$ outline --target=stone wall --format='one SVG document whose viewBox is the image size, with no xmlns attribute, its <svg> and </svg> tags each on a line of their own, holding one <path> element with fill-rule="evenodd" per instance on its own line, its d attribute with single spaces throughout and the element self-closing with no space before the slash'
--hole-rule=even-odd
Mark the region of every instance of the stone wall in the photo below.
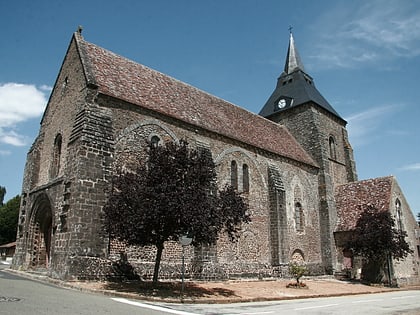
<svg viewBox="0 0 420 315">
<path fill-rule="evenodd" d="M 320 172 L 318 173 L 319 207 L 321 241 L 322 245 L 323 259 L 324 266 L 327 273 L 333 273 L 337 263 L 335 246 L 333 234 L 333 230 L 336 224 L 337 218 L 334 195 L 334 186 L 346 183 L 350 180 L 356 180 L 357 178 L 352 150 L 347 137 L 347 133 L 345 129 L 345 122 L 311 102 L 282 112 L 272 118 L 273 121 L 285 125 L 298 141 L 314 159 L 320 165 Z"/>
<path fill-rule="evenodd" d="M 148 112 L 136 106 L 106 98 L 99 98 L 98 104 L 112 110 L 112 120 L 115 136 L 114 168 L 123 164 L 129 169 L 138 158 L 145 158 L 144 150 L 151 137 L 156 136 L 163 142 L 185 139 L 194 147 L 205 147 L 210 150 L 216 163 L 219 187 L 231 182 L 231 164 L 234 160 L 238 168 L 238 191 L 244 191 L 242 168 L 245 164 L 249 173 L 249 190 L 243 193 L 250 207 L 252 222 L 243 226 L 242 236 L 237 243 L 231 243 L 222 235 L 214 249 L 215 254 L 212 259 L 200 257 L 196 250 L 186 255 L 187 275 L 206 279 L 242 274 L 273 274 L 272 252 L 278 244 L 272 243 L 272 234 L 276 232 L 269 227 L 274 224 L 269 214 L 269 165 L 275 165 L 284 183 L 284 211 L 289 214 L 282 225 L 282 237 L 290 236 L 290 244 L 283 248 L 284 262 L 287 263 L 295 250 L 299 249 L 303 252 L 308 263 L 321 264 L 318 208 L 317 179 L 316 169 L 301 164 L 278 156 L 273 156 L 266 152 L 262 152 L 246 145 L 179 122 L 158 114 Z M 153 270 L 155 250 L 151 248 L 143 248 L 139 250 L 129 250 L 127 254 L 129 261 L 143 277 L 150 277 Z M 179 273 L 180 247 L 173 244 L 167 244 L 163 253 L 161 277 L 169 277 Z M 295 229 L 294 214 L 295 186 L 299 186 L 302 193 L 301 200 L 304 206 L 305 228 L 298 234 Z M 200 275 L 196 272 L 200 269 Z"/>
</svg>

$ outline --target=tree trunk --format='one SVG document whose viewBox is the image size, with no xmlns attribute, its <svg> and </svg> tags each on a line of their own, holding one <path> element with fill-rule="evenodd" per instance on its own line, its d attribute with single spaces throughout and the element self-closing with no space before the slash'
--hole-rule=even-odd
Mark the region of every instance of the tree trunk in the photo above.
<svg viewBox="0 0 420 315">
<path fill-rule="evenodd" d="M 153 278 L 153 283 L 157 283 L 158 279 L 159 270 L 161 259 L 162 254 L 164 247 L 163 243 L 156 245 L 157 249 L 157 253 L 156 254 L 154 271 Z"/>
</svg>

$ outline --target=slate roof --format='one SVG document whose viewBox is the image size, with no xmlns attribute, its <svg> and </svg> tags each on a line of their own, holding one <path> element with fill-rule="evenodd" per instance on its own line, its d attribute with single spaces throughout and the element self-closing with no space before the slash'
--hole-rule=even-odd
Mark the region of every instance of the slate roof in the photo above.
<svg viewBox="0 0 420 315">
<path fill-rule="evenodd" d="M 337 211 L 337 222 L 336 231 L 349 231 L 353 230 L 362 211 L 360 206 L 369 204 L 375 206 L 380 211 L 388 211 L 391 203 L 392 189 L 395 179 L 392 175 L 391 176 L 383 177 L 353 182 L 338 186 L 335 190 L 335 196 Z"/>
<path fill-rule="evenodd" d="M 312 102 L 331 113 L 345 122 L 341 117 L 321 94 L 316 88 L 313 79 L 305 72 L 304 67 L 297 50 L 292 34 L 290 36 L 289 45 L 284 70 L 278 79 L 278 81 L 275 89 L 259 113 L 259 115 L 267 118 L 279 112 L 287 110 L 290 108 Z M 289 103 L 283 108 L 278 108 L 278 103 L 281 98 L 293 99 L 293 103 Z"/>
<path fill-rule="evenodd" d="M 316 163 L 294 138 L 286 128 L 230 103 L 173 78 L 123 57 L 84 40 L 79 33 L 75 33 L 74 38 L 84 66 L 85 75 L 88 83 L 98 86 L 98 92 L 160 113 L 177 119 L 192 125 L 197 126 L 256 147 L 312 166 L 319 167 Z"/>
</svg>

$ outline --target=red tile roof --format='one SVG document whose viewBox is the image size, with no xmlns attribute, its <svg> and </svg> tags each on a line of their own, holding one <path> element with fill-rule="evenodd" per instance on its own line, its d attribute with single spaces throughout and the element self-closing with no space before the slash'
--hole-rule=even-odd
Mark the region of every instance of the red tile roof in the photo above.
<svg viewBox="0 0 420 315">
<path fill-rule="evenodd" d="M 77 32 L 74 37 L 82 59 L 87 80 L 98 87 L 98 92 L 149 109 L 185 122 L 279 155 L 314 166 L 318 165 L 298 143 L 285 127 L 275 123 L 180 81 L 85 41 Z"/>
<path fill-rule="evenodd" d="M 353 182 L 336 187 L 335 194 L 338 221 L 337 222 L 336 231 L 348 231 L 353 230 L 363 209 L 362 205 L 373 205 L 380 211 L 388 211 L 390 206 L 391 199 L 392 187 L 394 180 L 393 176 L 377 178 Z"/>
</svg>

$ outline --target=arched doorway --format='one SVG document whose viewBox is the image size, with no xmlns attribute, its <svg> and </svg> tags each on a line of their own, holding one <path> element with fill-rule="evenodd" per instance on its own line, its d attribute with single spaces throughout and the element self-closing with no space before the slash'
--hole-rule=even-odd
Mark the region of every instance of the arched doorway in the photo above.
<svg viewBox="0 0 420 315">
<path fill-rule="evenodd" d="M 52 227 L 52 210 L 50 201 L 46 194 L 42 194 L 37 197 L 32 208 L 31 216 L 29 224 L 29 237 L 28 241 L 30 262 L 29 263 L 30 268 L 39 269 L 48 268 L 50 259 Z"/>
</svg>

